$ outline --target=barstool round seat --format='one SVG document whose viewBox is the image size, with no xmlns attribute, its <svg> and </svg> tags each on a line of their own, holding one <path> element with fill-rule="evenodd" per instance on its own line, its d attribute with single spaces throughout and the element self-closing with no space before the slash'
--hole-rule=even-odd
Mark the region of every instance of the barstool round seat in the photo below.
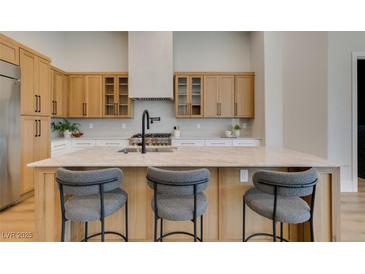
<svg viewBox="0 0 365 274">
<path fill-rule="evenodd" d="M 181 221 L 192 220 L 194 217 L 194 195 L 176 195 L 170 194 L 168 195 L 160 194 L 157 200 L 157 204 L 159 217 L 164 219 L 176 221 Z M 205 213 L 207 209 L 208 205 L 208 201 L 206 195 L 203 193 L 197 193 L 197 208 L 196 217 L 199 217 Z M 151 205 L 154 211 L 154 199 L 152 199 Z"/>
<path fill-rule="evenodd" d="M 81 221 L 85 222 L 97 220 L 100 220 L 101 214 L 100 194 L 93 194 L 95 195 L 74 196 L 65 202 L 65 215 L 68 220 L 75 221 Z M 104 217 L 111 215 L 123 207 L 127 200 L 128 196 L 126 192 L 119 188 L 114 189 L 114 190 L 104 193 Z"/>
<path fill-rule="evenodd" d="M 303 223 L 307 221 L 311 218 L 311 214 L 309 205 L 301 197 L 295 197 L 277 196 L 276 220 L 280 222 L 294 224 Z M 273 207 L 275 196 L 272 194 L 265 193 L 253 188 L 246 192 L 245 199 L 247 206 L 257 213 L 267 218 L 272 219 L 274 211 Z"/>
</svg>

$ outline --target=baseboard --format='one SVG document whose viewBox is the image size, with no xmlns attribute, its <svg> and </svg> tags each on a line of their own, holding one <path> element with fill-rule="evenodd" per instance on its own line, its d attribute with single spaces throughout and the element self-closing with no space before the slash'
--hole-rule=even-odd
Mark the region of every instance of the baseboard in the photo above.
<svg viewBox="0 0 365 274">
<path fill-rule="evenodd" d="M 357 183 L 352 182 L 354 181 L 348 180 L 342 180 L 341 183 L 341 192 L 356 192 L 358 191 L 357 187 Z"/>
</svg>

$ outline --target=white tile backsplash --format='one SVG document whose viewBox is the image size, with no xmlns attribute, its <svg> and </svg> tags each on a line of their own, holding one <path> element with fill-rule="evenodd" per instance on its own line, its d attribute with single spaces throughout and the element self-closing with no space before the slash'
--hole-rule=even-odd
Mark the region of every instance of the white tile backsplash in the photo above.
<svg viewBox="0 0 365 274">
<path fill-rule="evenodd" d="M 241 132 L 244 137 L 251 137 L 251 121 L 242 119 L 176 119 L 175 114 L 175 106 L 173 101 L 134 101 L 134 117 L 131 119 L 70 119 L 71 121 L 80 123 L 82 132 L 84 132 L 84 136 L 101 137 L 114 137 L 119 136 L 128 137 L 136 133 L 141 133 L 141 124 L 142 114 L 145 109 L 147 109 L 152 117 L 157 116 L 161 118 L 161 122 L 155 122 L 150 125 L 150 130 L 147 132 L 172 132 L 174 126 L 180 126 L 181 134 L 183 136 L 206 137 L 214 137 L 223 136 L 225 130 L 232 128 L 232 124 L 247 122 L 247 128 Z"/>
</svg>

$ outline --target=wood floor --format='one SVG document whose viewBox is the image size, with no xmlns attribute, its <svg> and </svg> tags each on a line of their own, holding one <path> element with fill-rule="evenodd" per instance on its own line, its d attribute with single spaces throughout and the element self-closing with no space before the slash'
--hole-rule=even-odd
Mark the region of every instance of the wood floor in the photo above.
<svg viewBox="0 0 365 274">
<path fill-rule="evenodd" d="M 34 239 L 31 237 L 35 230 L 34 205 L 34 197 L 31 197 L 23 202 L 0 213 L 0 241 L 31 241 Z M 341 193 L 341 235 L 342 241 L 365 241 L 365 180 L 359 180 L 359 193 Z M 26 232 L 24 233 L 16 233 L 18 232 Z"/>
</svg>

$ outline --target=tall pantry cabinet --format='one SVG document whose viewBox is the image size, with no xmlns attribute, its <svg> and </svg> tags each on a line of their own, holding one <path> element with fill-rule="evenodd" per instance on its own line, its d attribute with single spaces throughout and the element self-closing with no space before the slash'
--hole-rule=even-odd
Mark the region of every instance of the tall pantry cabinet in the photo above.
<svg viewBox="0 0 365 274">
<path fill-rule="evenodd" d="M 34 190 L 34 177 L 33 170 L 27 166 L 28 163 L 44 159 L 50 157 L 50 126 L 51 104 L 51 70 L 50 61 L 47 57 L 39 55 L 31 50 L 20 48 L 20 52 L 21 86 L 21 146 L 22 176 L 21 195 Z"/>
</svg>

